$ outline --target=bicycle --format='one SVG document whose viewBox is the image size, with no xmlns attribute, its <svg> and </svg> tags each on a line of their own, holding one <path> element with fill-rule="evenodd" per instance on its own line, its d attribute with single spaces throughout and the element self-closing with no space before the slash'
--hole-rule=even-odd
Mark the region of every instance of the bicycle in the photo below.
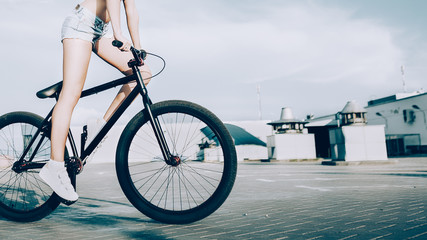
<svg viewBox="0 0 427 240">
<path fill-rule="evenodd" d="M 81 99 L 133 81 L 138 82 L 136 86 L 90 143 L 86 146 L 87 130 L 84 126 L 81 136 L 81 146 L 79 155 L 71 130 L 69 130 L 67 139 L 70 150 L 66 146 L 64 159 L 72 184 L 76 189 L 76 176 L 81 173 L 90 155 L 137 96 L 142 96 L 143 108 L 127 124 L 120 136 L 116 151 L 115 164 L 117 177 L 123 192 L 134 207 L 147 216 L 159 222 L 177 224 L 194 222 L 209 216 L 221 206 L 229 195 L 234 184 L 237 168 L 236 152 L 233 140 L 223 123 L 210 111 L 197 104 L 185 101 L 175 100 L 152 103 L 138 68 L 143 63 L 143 59 L 148 55 L 160 58 L 163 62 L 163 67 L 157 75 L 165 68 L 165 61 L 160 56 L 131 47 L 133 57 L 128 64 L 133 71 L 131 75 L 90 88 L 82 92 Z M 0 215 L 11 220 L 24 222 L 37 221 L 48 215 L 60 205 L 61 199 L 38 177 L 38 172 L 50 158 L 50 130 L 52 109 L 45 118 L 29 112 L 11 112 L 0 117 Z M 59 82 L 36 93 L 40 99 L 58 99 L 63 82 Z M 112 45 L 119 47 L 121 43 L 115 40 Z"/>
</svg>

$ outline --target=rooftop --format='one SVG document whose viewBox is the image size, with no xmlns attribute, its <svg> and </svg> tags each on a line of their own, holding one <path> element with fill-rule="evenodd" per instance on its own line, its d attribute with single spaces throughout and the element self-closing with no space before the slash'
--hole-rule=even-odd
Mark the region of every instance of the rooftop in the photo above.
<svg viewBox="0 0 427 240">
<path fill-rule="evenodd" d="M 397 93 L 394 95 L 389 96 L 381 98 L 368 101 L 368 106 L 366 107 L 370 107 L 374 106 L 388 103 L 393 102 L 400 100 L 409 98 L 414 97 L 416 97 L 427 94 L 422 88 L 421 90 L 410 93 Z"/>
</svg>

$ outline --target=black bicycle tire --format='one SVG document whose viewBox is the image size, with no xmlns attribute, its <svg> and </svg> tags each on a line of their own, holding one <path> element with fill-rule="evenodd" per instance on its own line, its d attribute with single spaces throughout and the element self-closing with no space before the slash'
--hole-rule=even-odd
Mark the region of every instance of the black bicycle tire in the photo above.
<svg viewBox="0 0 427 240">
<path fill-rule="evenodd" d="M 121 135 L 117 149 L 116 158 L 116 169 L 119 182 L 123 191 L 128 199 L 140 212 L 153 219 L 164 223 L 181 224 L 194 222 L 202 219 L 208 216 L 214 212 L 225 202 L 231 191 L 235 180 L 237 168 L 237 160 L 235 147 L 231 136 L 222 122 L 212 113 L 199 105 L 185 101 L 171 100 L 154 104 L 151 107 L 153 115 L 156 116 L 166 113 L 184 113 L 198 118 L 204 121 L 215 133 L 219 139 L 224 153 L 224 167 L 220 181 L 216 189 L 208 199 L 199 205 L 190 209 L 177 211 L 164 209 L 154 205 L 148 201 L 139 193 L 132 180 L 130 175 L 128 158 L 130 145 L 140 127 L 146 124 L 150 124 L 146 111 L 141 111 L 129 122 Z"/>
<path fill-rule="evenodd" d="M 48 199 L 42 204 L 34 209 L 22 210 L 12 208 L 3 203 L 3 197 L 0 197 L 0 215 L 10 220 L 21 222 L 28 222 L 37 221 L 45 217 L 57 208 L 60 203 L 58 196 L 52 191 L 52 193 Z M 31 125 L 37 128 L 41 126 L 43 118 L 35 114 L 28 112 L 13 112 L 4 115 L 0 117 L 0 131 L 11 124 L 22 123 Z M 34 173 L 33 178 L 37 177 L 38 173 Z M 15 173 L 10 169 L 9 171 L 13 174 Z M 3 193 L 0 193 L 0 196 L 3 196 Z M 40 181 L 36 184 L 41 184 Z M 0 188 L 4 186 L 1 184 Z M 25 174 L 28 172 L 24 172 Z"/>
</svg>

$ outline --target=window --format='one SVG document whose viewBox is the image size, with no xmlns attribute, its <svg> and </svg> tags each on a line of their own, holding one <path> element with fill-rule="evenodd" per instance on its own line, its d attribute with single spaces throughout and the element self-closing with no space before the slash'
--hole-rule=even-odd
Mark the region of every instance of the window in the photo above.
<svg viewBox="0 0 427 240">
<path fill-rule="evenodd" d="M 403 118 L 405 123 L 411 124 L 415 122 L 416 116 L 414 111 L 409 109 L 405 109 L 404 111 L 403 109 Z"/>
</svg>

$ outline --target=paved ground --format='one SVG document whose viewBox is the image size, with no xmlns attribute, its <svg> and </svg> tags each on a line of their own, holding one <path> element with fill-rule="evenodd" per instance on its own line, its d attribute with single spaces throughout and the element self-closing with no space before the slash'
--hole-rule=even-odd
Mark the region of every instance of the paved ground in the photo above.
<svg viewBox="0 0 427 240">
<path fill-rule="evenodd" d="M 0 218 L 0 239 L 427 239 L 427 158 L 408 158 L 399 160 L 397 164 L 383 165 L 340 166 L 323 166 L 318 163 L 243 163 L 239 165 L 237 182 L 230 197 L 218 211 L 204 220 L 189 225 L 169 225 L 156 222 L 142 215 L 131 206 L 124 196 L 118 185 L 113 164 L 90 164 L 78 178 L 80 185 L 78 191 L 81 197 L 77 203 L 69 207 L 61 206 L 52 214 L 43 220 L 32 223 L 17 223 Z"/>
</svg>

